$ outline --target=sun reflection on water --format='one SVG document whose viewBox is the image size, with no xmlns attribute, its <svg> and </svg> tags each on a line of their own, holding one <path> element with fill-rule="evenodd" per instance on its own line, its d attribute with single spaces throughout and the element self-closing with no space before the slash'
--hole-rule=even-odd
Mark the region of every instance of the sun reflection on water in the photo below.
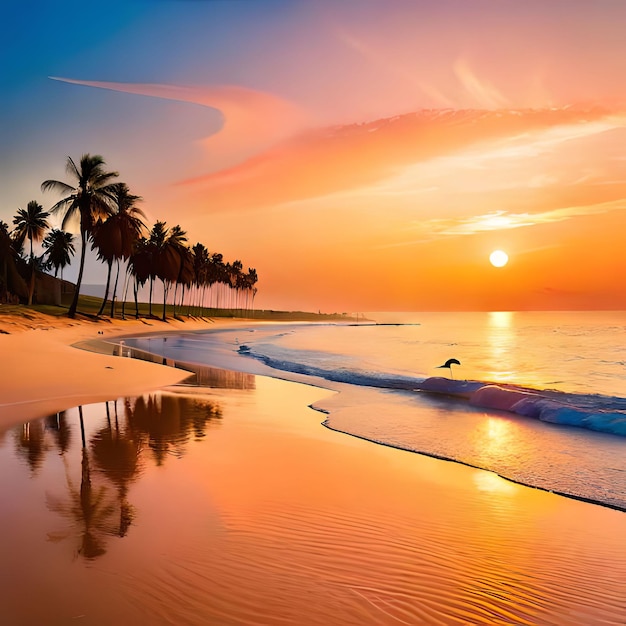
<svg viewBox="0 0 626 626">
<path fill-rule="evenodd" d="M 516 369 L 513 365 L 517 348 L 516 335 L 514 331 L 514 313 L 509 311 L 488 312 L 486 340 L 489 359 L 492 366 L 491 370 L 487 370 L 487 379 L 499 382 L 514 382 Z M 507 367 L 506 363 L 511 364 Z"/>
</svg>

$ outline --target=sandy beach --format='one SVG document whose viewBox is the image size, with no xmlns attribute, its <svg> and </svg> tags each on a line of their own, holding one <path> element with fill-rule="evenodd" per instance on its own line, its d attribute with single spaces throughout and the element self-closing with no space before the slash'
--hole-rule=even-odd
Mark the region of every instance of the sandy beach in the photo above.
<svg viewBox="0 0 626 626">
<path fill-rule="evenodd" d="M 104 339 L 132 334 L 201 330 L 245 323 L 239 320 L 224 319 L 217 321 L 198 319 L 161 321 L 157 320 L 104 320 L 99 322 L 52 317 L 31 311 L 27 318 L 4 314 L 0 306 L 0 352 L 3 364 L 0 385 L 0 428 L 81 404 L 109 400 L 122 396 L 133 395 L 179 382 L 188 375 L 183 371 L 151 363 L 93 353 L 71 347 L 76 343 L 89 340 Z"/>
<path fill-rule="evenodd" d="M 625 514 L 512 484 L 491 473 L 388 448 L 325 429 L 322 414 L 307 405 L 323 409 L 334 393 L 330 391 L 258 376 L 242 375 L 226 388 L 183 388 L 175 386 L 185 372 L 130 359 L 89 353 L 70 346 L 78 341 L 147 331 L 207 329 L 208 322 L 126 323 L 99 324 L 59 320 L 57 325 L 32 329 L 1 327 L 12 334 L 0 336 L 3 361 L 0 449 L 0 493 L 6 505 L 0 518 L 0 550 L 8 576 L 0 589 L 5 622 L 14 626 L 37 624 L 218 624 L 222 625 L 467 624 L 586 625 L 623 623 L 626 565 Z M 76 405 L 83 405 L 87 446 L 80 446 Z M 60 419 L 37 422 L 36 418 L 68 408 Z M 28 601 L 36 588 L 37 602 Z"/>
</svg>

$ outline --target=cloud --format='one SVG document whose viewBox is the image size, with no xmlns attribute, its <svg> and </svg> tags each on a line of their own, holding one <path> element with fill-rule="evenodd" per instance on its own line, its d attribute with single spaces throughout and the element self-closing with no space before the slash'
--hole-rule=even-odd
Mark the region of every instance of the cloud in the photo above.
<svg viewBox="0 0 626 626">
<path fill-rule="evenodd" d="M 454 64 L 454 72 L 457 77 L 465 89 L 474 99 L 479 104 L 487 108 L 504 108 L 510 105 L 509 101 L 492 85 L 488 82 L 484 80 L 480 80 L 469 66 L 465 59 L 461 58 Z"/>
<path fill-rule="evenodd" d="M 347 191 L 368 188 L 401 175 L 411 166 L 457 155 L 465 162 L 476 167 L 487 167 L 489 159 L 511 157 L 526 158 L 526 150 L 537 151 L 542 141 L 548 144 L 574 137 L 601 132 L 612 126 L 604 120 L 612 114 L 600 109 L 563 108 L 539 110 L 428 110 L 367 123 L 319 129 L 286 140 L 234 167 L 182 182 L 189 192 L 203 198 L 213 210 L 260 207 L 317 198 Z M 532 179 L 531 184 L 548 183 L 547 179 Z M 522 144 L 513 146 L 502 144 L 512 139 Z"/>
<path fill-rule="evenodd" d="M 77 85 L 169 100 L 198 104 L 220 111 L 224 124 L 217 134 L 204 138 L 205 145 L 213 151 L 223 154 L 253 153 L 289 136 L 303 127 L 306 119 L 305 113 L 294 104 L 275 95 L 269 93 L 233 85 L 226 85 L 206 87 L 140 83 L 129 83 L 94 81 L 55 77 L 49 77 L 54 80 Z"/>
<path fill-rule="evenodd" d="M 474 235 L 485 232 L 520 228 L 565 221 L 573 218 L 606 213 L 617 210 L 626 210 L 626 200 L 617 200 L 597 204 L 559 208 L 537 213 L 525 213 L 511 214 L 504 211 L 497 211 L 482 215 L 478 215 L 465 218 L 435 219 L 420 221 L 416 228 L 430 238 L 441 236 L 463 236 Z"/>
</svg>

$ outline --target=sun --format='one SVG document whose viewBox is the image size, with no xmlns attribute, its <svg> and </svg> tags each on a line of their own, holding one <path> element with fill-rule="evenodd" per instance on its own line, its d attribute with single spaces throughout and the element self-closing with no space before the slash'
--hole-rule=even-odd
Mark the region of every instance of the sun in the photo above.
<svg viewBox="0 0 626 626">
<path fill-rule="evenodd" d="M 506 252 L 500 250 L 496 250 L 491 253 L 489 259 L 491 263 L 494 267 L 504 267 L 508 262 L 509 258 Z"/>
</svg>

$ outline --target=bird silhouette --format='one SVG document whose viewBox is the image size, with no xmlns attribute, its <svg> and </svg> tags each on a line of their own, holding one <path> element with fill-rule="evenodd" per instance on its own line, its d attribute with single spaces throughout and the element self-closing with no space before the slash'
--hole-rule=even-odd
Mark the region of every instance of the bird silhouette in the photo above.
<svg viewBox="0 0 626 626">
<path fill-rule="evenodd" d="M 459 365 L 461 365 L 460 361 L 454 358 L 451 358 L 446 361 L 443 365 L 437 366 L 437 368 L 445 368 L 449 369 L 451 378 L 454 378 L 452 372 L 451 366 L 454 364 Z"/>
</svg>

